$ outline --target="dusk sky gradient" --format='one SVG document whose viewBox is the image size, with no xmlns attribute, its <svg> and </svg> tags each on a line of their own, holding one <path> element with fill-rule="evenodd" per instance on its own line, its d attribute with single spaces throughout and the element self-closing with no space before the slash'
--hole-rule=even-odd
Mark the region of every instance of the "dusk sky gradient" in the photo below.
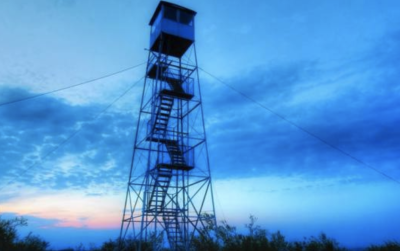
<svg viewBox="0 0 400 251">
<path fill-rule="evenodd" d="M 251 213 L 258 217 L 258 224 L 271 232 L 279 230 L 290 240 L 298 240 L 323 232 L 348 247 L 360 247 L 392 240 L 400 241 L 400 62 L 400 1 L 344 1 L 223 0 L 219 1 L 205 0 L 200 1 L 178 0 L 173 2 L 198 12 L 195 21 L 197 53 L 200 67 L 236 89 L 289 120 L 379 171 L 375 171 L 316 139 L 234 91 L 203 71 L 199 71 L 215 198 L 217 221 L 226 220 L 243 231 Z M 2 218 L 27 217 L 29 226 L 20 230 L 25 234 L 32 231 L 50 242 L 53 248 L 76 247 L 81 243 L 99 245 L 106 240 L 118 237 L 143 84 L 144 64 L 131 70 L 97 81 L 26 101 L 0 106 L 0 214 Z M 150 30 L 148 23 L 159 1 L 119 0 L 80 1 L 76 0 L 1 0 L 0 5 L 0 104 L 82 82 L 146 62 Z M 109 108 L 104 109 L 133 85 L 132 89 Z M 73 132 L 78 132 L 71 140 L 59 147 Z M 392 177 L 395 181 L 383 176 L 380 172 Z"/>
</svg>

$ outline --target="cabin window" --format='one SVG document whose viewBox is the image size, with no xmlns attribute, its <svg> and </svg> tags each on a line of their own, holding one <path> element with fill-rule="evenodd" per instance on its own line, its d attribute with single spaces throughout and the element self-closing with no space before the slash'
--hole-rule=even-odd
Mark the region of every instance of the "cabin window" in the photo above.
<svg viewBox="0 0 400 251">
<path fill-rule="evenodd" d="M 190 14 L 186 12 L 180 11 L 179 16 L 179 22 L 186 25 L 193 26 L 193 15 Z"/>
<path fill-rule="evenodd" d="M 193 15 L 183 11 L 181 11 L 177 9 L 166 6 L 164 8 L 164 18 L 186 25 L 193 26 Z"/>
<path fill-rule="evenodd" d="M 164 9 L 164 17 L 167 19 L 169 19 L 173 21 L 177 22 L 178 18 L 177 19 L 178 13 L 177 9 L 171 8 L 167 6 L 165 6 Z"/>
</svg>

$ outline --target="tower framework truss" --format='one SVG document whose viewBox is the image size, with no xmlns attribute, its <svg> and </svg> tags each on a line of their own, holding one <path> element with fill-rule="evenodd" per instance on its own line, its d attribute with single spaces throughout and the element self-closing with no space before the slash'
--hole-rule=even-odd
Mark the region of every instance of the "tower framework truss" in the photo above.
<svg viewBox="0 0 400 251">
<path fill-rule="evenodd" d="M 150 22 L 151 29 L 149 54 L 134 144 L 132 161 L 127 190 L 120 235 L 120 240 L 133 239 L 137 246 L 137 250 L 143 250 L 150 244 L 153 250 L 157 250 L 168 247 L 172 250 L 189 250 L 194 237 L 199 234 L 210 220 L 215 222 L 215 212 L 202 104 L 194 39 L 194 11 L 162 0 L 158 6 Z"/>
</svg>

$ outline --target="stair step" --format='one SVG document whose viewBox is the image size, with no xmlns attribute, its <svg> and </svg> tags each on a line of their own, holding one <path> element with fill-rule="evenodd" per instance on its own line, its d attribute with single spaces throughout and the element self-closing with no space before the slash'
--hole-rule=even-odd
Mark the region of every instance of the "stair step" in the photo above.
<svg viewBox="0 0 400 251">
<path fill-rule="evenodd" d="M 173 101 L 168 101 L 164 102 L 166 101 L 161 101 L 160 104 L 161 106 L 165 106 L 172 107 L 173 105 Z"/>
<path fill-rule="evenodd" d="M 171 109 L 165 108 L 160 106 L 161 111 L 162 110 L 171 111 Z M 168 115 L 169 115 L 169 114 L 168 113 Z"/>
<path fill-rule="evenodd" d="M 172 110 L 173 105 L 171 104 L 162 104 L 161 103 L 160 108 L 164 108 L 170 110 Z"/>
<path fill-rule="evenodd" d="M 155 125 L 157 123 L 163 124 L 167 124 L 169 119 L 169 117 L 157 117 L 155 121 Z"/>
<path fill-rule="evenodd" d="M 162 100 L 166 100 L 173 101 L 174 99 L 174 98 L 169 96 L 163 95 L 160 96 Z"/>
<path fill-rule="evenodd" d="M 166 118 L 162 117 L 158 117 L 156 120 L 168 121 L 169 119 L 169 117 Z"/>
<path fill-rule="evenodd" d="M 161 101 L 173 102 L 174 100 L 174 98 L 169 96 L 163 95 L 159 96 L 161 97 Z"/>
</svg>

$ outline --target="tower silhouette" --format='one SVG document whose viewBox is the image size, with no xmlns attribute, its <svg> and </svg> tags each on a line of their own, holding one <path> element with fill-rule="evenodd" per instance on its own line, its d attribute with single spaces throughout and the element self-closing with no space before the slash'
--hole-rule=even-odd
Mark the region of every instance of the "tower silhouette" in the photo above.
<svg viewBox="0 0 400 251">
<path fill-rule="evenodd" d="M 188 250 L 193 239 L 210 220 L 215 223 L 215 213 L 205 128 L 195 46 L 195 39 L 194 18 L 197 12 L 168 2 L 160 1 L 151 19 L 150 48 L 134 144 L 132 160 L 121 227 L 120 240 L 134 238 L 138 250 L 143 250 L 150 244 L 154 250 L 168 247 L 172 250 Z"/>
</svg>

